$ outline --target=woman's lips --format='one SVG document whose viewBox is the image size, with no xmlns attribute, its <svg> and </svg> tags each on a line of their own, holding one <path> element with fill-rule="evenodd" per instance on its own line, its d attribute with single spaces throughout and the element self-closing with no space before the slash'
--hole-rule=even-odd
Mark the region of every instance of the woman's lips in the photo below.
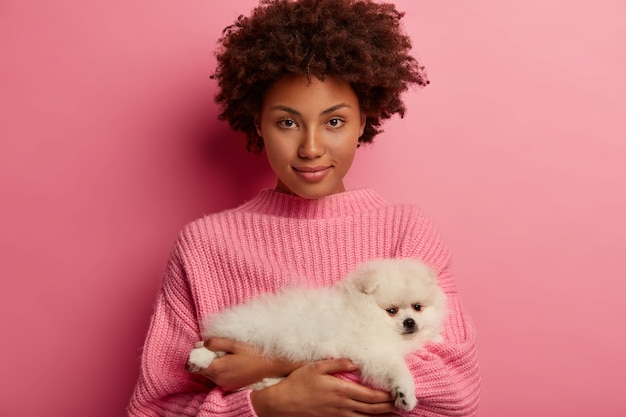
<svg viewBox="0 0 626 417">
<path fill-rule="evenodd" d="M 304 181 L 309 182 L 317 182 L 322 180 L 329 173 L 331 166 L 317 166 L 315 167 L 292 167 L 297 176 Z"/>
</svg>

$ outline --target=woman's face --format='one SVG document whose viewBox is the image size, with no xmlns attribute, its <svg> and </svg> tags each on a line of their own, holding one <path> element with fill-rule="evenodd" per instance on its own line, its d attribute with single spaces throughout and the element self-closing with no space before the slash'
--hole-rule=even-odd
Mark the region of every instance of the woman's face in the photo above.
<svg viewBox="0 0 626 417">
<path fill-rule="evenodd" d="M 305 75 L 288 75 L 276 82 L 265 94 L 260 115 L 255 120 L 258 134 L 263 138 L 265 151 L 271 167 L 278 179 L 276 190 L 300 196 L 304 198 L 314 199 L 345 191 L 343 180 L 351 165 L 357 148 L 358 138 L 362 135 L 365 125 L 365 117 L 361 115 L 357 96 L 349 85 L 328 75 L 323 82 L 314 77 L 310 83 Z"/>
</svg>

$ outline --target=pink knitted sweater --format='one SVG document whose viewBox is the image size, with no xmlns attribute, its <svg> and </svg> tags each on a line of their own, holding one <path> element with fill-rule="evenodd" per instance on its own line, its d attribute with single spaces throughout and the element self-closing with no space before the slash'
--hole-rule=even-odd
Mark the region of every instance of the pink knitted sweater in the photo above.
<svg viewBox="0 0 626 417">
<path fill-rule="evenodd" d="M 390 205 L 372 190 L 350 191 L 315 200 L 308 200 L 266 189 L 255 198 L 237 208 L 210 215 L 189 224 L 181 233 L 169 261 L 143 351 L 140 375 L 128 409 L 129 416 L 255 416 L 248 390 L 227 393 L 186 372 L 184 366 L 189 351 L 200 338 L 198 325 L 214 312 L 245 301 L 262 292 L 271 292 L 298 277 L 304 277 L 311 286 L 331 285 L 360 263 L 373 258 L 408 257 L 421 259 L 437 270 L 441 286 L 449 297 L 449 316 L 445 328 L 445 343 L 428 345 L 424 350 L 409 356 L 407 361 L 416 381 L 419 404 L 409 415 L 422 416 L 475 416 L 479 395 L 479 371 L 474 328 L 459 299 L 450 266 L 450 257 L 430 222 L 419 209 L 406 205 Z"/>
</svg>

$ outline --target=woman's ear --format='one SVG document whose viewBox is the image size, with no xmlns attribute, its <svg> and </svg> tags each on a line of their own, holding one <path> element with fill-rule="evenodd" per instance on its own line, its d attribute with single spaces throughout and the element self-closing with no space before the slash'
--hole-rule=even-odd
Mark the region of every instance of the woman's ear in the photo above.
<svg viewBox="0 0 626 417">
<path fill-rule="evenodd" d="M 361 113 L 360 118 L 361 116 L 360 125 L 359 138 L 363 135 L 366 124 L 366 119 L 367 119 L 365 114 Z"/>
<path fill-rule="evenodd" d="M 254 118 L 254 123 L 256 130 L 257 134 L 262 138 L 263 137 L 261 125 L 260 117 L 259 115 L 255 115 Z"/>
</svg>

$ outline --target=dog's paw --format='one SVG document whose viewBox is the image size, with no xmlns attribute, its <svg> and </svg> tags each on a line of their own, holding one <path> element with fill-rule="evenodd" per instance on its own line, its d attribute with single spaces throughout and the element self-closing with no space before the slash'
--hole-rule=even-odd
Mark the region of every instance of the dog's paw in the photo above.
<svg viewBox="0 0 626 417">
<path fill-rule="evenodd" d="M 186 366 L 186 369 L 191 372 L 197 372 L 204 369 L 208 368 L 212 361 L 219 356 L 218 354 L 205 348 L 202 344 L 200 347 L 197 347 L 190 352 Z"/>
<path fill-rule="evenodd" d="M 394 387 L 391 392 L 393 397 L 395 398 L 394 404 L 396 408 L 406 411 L 410 411 L 414 409 L 417 405 L 418 401 L 413 391 L 408 391 L 404 390 L 399 387 Z"/>
<path fill-rule="evenodd" d="M 260 381 L 250 385 L 247 387 L 255 391 L 260 390 L 276 384 L 282 381 L 285 378 L 279 377 L 281 378 L 265 378 Z"/>
</svg>

